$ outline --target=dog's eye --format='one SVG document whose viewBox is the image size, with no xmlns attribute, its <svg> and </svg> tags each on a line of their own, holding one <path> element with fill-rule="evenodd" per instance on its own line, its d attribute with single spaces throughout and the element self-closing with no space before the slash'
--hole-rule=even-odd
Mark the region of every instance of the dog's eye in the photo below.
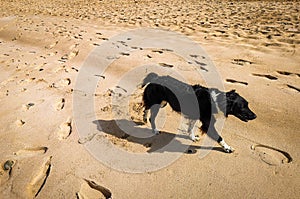
<svg viewBox="0 0 300 199">
<path fill-rule="evenodd" d="M 246 104 L 242 103 L 240 103 L 236 106 L 240 109 L 243 109 L 247 107 Z"/>
</svg>

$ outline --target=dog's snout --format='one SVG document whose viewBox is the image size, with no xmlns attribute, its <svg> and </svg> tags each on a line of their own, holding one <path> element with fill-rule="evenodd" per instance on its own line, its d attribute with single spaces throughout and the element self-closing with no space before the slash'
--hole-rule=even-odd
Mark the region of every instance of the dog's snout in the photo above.
<svg viewBox="0 0 300 199">
<path fill-rule="evenodd" d="M 250 117 L 251 120 L 253 120 L 257 118 L 257 115 L 256 114 L 252 112 L 251 116 Z"/>
</svg>

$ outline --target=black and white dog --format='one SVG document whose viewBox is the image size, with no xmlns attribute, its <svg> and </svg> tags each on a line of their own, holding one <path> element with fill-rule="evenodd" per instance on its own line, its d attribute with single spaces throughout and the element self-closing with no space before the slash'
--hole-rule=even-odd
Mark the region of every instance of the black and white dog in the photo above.
<svg viewBox="0 0 300 199">
<path fill-rule="evenodd" d="M 219 143 L 225 151 L 229 153 L 233 152 L 233 148 L 230 147 L 217 132 L 214 126 L 216 120 L 213 115 L 219 111 L 223 112 L 226 117 L 229 115 L 233 115 L 245 122 L 255 119 L 256 115 L 249 108 L 246 100 L 233 90 L 228 92 L 223 92 L 217 89 L 210 89 L 197 85 L 189 85 L 169 76 L 159 76 L 154 73 L 149 73 L 142 82 L 142 87 L 146 86 L 143 95 L 143 100 L 145 108 L 143 118 L 145 123 L 147 120 L 147 115 L 150 109 L 151 111 L 150 121 L 153 133 L 158 134 L 159 132 L 156 128 L 155 119 L 158 113 L 159 109 L 164 107 L 168 103 L 174 111 L 181 113 L 189 120 L 188 125 L 188 132 L 192 140 L 194 141 L 198 140 L 193 131 L 195 123 L 198 119 L 203 123 L 201 128 L 203 132 L 208 134 L 208 136 Z"/>
</svg>

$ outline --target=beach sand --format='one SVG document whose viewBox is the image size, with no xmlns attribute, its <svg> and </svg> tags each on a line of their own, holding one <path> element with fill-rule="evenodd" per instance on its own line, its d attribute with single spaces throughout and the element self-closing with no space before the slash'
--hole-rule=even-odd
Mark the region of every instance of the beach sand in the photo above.
<svg viewBox="0 0 300 199">
<path fill-rule="evenodd" d="M 49 1 L 1 0 L 0 5 L 0 126 L 0 198 L 108 198 L 111 193 L 113 198 L 300 198 L 299 142 L 300 88 L 300 28 L 299 1 L 207 1 L 185 0 L 166 1 L 126 0 L 115 1 L 109 0 L 74 0 L 70 1 L 54 0 Z M 245 123 L 232 116 L 227 117 L 221 135 L 236 151 L 231 154 L 224 153 L 213 141 L 210 149 L 202 146 L 207 137 L 197 130 L 201 140 L 188 147 L 190 153 L 182 153 L 176 161 L 156 171 L 147 170 L 148 166 L 142 162 L 128 162 L 128 165 L 141 165 L 145 172 L 132 173 L 115 169 L 119 163 L 115 161 L 108 165 L 96 159 L 87 149 L 96 149 L 92 152 L 111 156 L 111 151 L 97 151 L 97 146 L 104 140 L 126 153 L 148 155 L 160 149 L 174 138 L 180 122 L 180 115 L 172 111 L 168 105 L 161 111 L 158 120 L 162 134 L 142 139 L 129 135 L 118 127 L 118 120 L 127 125 L 132 119 L 137 125 L 134 130 L 149 132 L 150 124 L 142 124 L 142 89 L 138 85 L 149 71 L 154 69 L 150 65 L 155 65 L 160 74 L 184 76 L 186 83 L 199 83 L 208 86 L 193 65 L 169 49 L 163 47 L 159 49 L 148 49 L 141 46 L 130 46 L 130 37 L 115 44 L 120 49 L 134 49 L 106 58 L 112 62 L 101 75 L 90 70 L 86 78 L 87 85 L 77 85 L 91 55 L 116 36 L 140 28 L 154 28 L 183 35 L 204 49 L 203 62 L 199 63 L 202 75 L 216 67 L 225 91 L 234 89 L 248 100 L 250 108 L 257 114 L 257 119 Z M 93 101 L 94 112 L 78 116 L 78 112 L 91 104 L 76 105 L 77 96 L 83 96 Z M 92 93 L 85 93 L 77 89 L 82 86 L 89 89 L 89 82 L 97 82 Z M 81 132 L 79 126 L 81 117 L 90 121 L 86 132 Z M 140 65 L 150 70 L 140 70 L 133 73 L 136 81 L 123 83 Z M 119 96 L 122 100 L 127 99 L 127 107 L 115 101 Z M 162 156 L 179 152 L 163 151 Z M 213 64 L 204 63 L 209 56 Z M 94 63 L 96 67 L 102 67 L 101 63 Z M 207 156 L 199 157 L 206 150 Z M 127 88 L 134 89 L 127 93 Z"/>
</svg>

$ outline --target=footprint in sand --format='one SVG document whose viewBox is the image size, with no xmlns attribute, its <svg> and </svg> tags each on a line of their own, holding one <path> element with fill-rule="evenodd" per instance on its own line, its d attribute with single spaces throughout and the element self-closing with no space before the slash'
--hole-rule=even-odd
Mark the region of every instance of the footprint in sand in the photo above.
<svg viewBox="0 0 300 199">
<path fill-rule="evenodd" d="M 51 162 L 52 156 L 49 156 L 42 165 L 36 172 L 36 173 L 32 178 L 30 182 L 27 186 L 27 194 L 29 198 L 34 198 L 38 196 L 38 195 L 42 190 L 50 174 L 51 168 Z"/>
<path fill-rule="evenodd" d="M 198 58 L 200 55 L 191 54 L 190 57 L 194 58 Z"/>
<path fill-rule="evenodd" d="M 300 88 L 298 88 L 292 85 L 287 84 L 287 87 L 296 91 L 300 92 Z"/>
<path fill-rule="evenodd" d="M 132 46 L 131 45 L 131 49 L 138 50 L 143 50 L 143 48 L 142 47 Z"/>
<path fill-rule="evenodd" d="M 27 82 L 29 83 L 32 82 L 37 78 L 33 77 L 31 78 L 29 78 L 24 81 Z"/>
<path fill-rule="evenodd" d="M 60 128 L 58 132 L 57 131 L 57 135 L 59 140 L 63 140 L 68 138 L 72 132 L 72 127 L 71 122 L 72 124 L 72 119 L 70 118 L 68 118 L 66 122 L 62 123 L 59 128 Z"/>
<path fill-rule="evenodd" d="M 35 103 L 31 102 L 30 102 L 26 104 L 22 105 L 22 109 L 25 111 L 27 111 L 31 109 L 32 107 L 33 109 L 33 106 L 40 104 L 41 104 L 46 100 L 43 99 L 39 99 L 41 100 L 37 100 Z"/>
<path fill-rule="evenodd" d="M 247 82 L 239 81 L 232 79 L 226 79 L 226 82 L 233 83 L 241 84 L 244 85 L 248 85 L 248 83 Z"/>
<path fill-rule="evenodd" d="M 279 73 L 281 75 L 293 77 L 300 77 L 300 74 L 291 72 L 283 71 L 277 71 L 277 73 Z M 297 87 L 289 84 L 286 84 L 287 87 L 295 91 L 300 92 L 300 88 Z"/>
<path fill-rule="evenodd" d="M 60 99 L 56 102 L 54 106 L 57 111 L 59 111 L 63 109 L 65 105 L 65 100 L 66 99 L 62 98 Z"/>
<path fill-rule="evenodd" d="M 120 55 L 125 56 L 130 56 L 130 53 L 126 52 L 121 52 Z"/>
<path fill-rule="evenodd" d="M 25 121 L 21 119 L 16 121 L 16 125 L 21 127 L 22 126 L 25 124 Z"/>
<path fill-rule="evenodd" d="M 75 57 L 79 54 L 79 50 L 75 49 L 71 51 L 68 55 L 68 59 L 70 60 Z"/>
<path fill-rule="evenodd" d="M 58 44 L 58 41 L 54 42 L 53 44 L 49 44 L 51 45 L 44 47 L 47 49 L 51 49 Z"/>
<path fill-rule="evenodd" d="M 123 46 L 128 47 L 128 46 L 125 41 L 117 41 L 117 42 L 122 44 Z"/>
<path fill-rule="evenodd" d="M 207 64 L 196 60 L 194 60 L 196 64 L 197 64 L 204 67 L 205 66 L 207 66 Z"/>
<path fill-rule="evenodd" d="M 110 40 L 109 39 L 105 37 L 99 37 L 98 39 L 106 41 Z"/>
<path fill-rule="evenodd" d="M 3 163 L 1 168 L 0 169 L 0 186 L 9 180 L 9 178 L 10 178 L 13 167 L 15 165 L 16 161 L 14 160 L 8 160 Z"/>
<path fill-rule="evenodd" d="M 254 62 L 242 59 L 233 59 L 232 64 L 234 64 L 243 66 L 245 64 L 253 64 Z"/>
<path fill-rule="evenodd" d="M 53 72 L 56 73 L 61 71 L 68 72 L 68 71 L 65 65 L 61 66 L 60 66 L 54 69 Z"/>
<path fill-rule="evenodd" d="M 58 61 L 65 63 L 68 59 L 68 55 L 66 54 L 62 56 Z"/>
<path fill-rule="evenodd" d="M 58 61 L 65 63 L 66 62 L 69 60 L 73 59 L 75 57 L 79 54 L 79 50 L 75 49 L 73 50 L 68 54 L 63 55 Z"/>
<path fill-rule="evenodd" d="M 100 46 L 102 45 L 98 43 L 94 43 L 92 45 L 96 46 Z"/>
<path fill-rule="evenodd" d="M 48 53 L 47 56 L 51 57 L 56 55 L 57 54 L 59 53 L 56 51 L 54 52 Z"/>
<path fill-rule="evenodd" d="M 289 72 L 285 71 L 278 71 L 276 72 L 282 75 L 289 76 L 295 76 L 300 77 L 300 74 L 298 73 Z"/>
<path fill-rule="evenodd" d="M 71 67 L 71 69 L 77 72 L 79 71 L 77 68 L 73 67 Z"/>
<path fill-rule="evenodd" d="M 283 164 L 292 162 L 293 159 L 292 158 L 289 153 L 286 152 L 276 148 L 265 145 L 260 144 L 256 144 L 251 146 L 251 149 L 256 152 L 256 153 L 263 162 L 271 166 L 278 166 Z"/>
<path fill-rule="evenodd" d="M 112 106 L 110 105 L 106 105 L 108 106 L 105 106 L 99 109 L 103 112 L 107 112 L 112 110 Z"/>
<path fill-rule="evenodd" d="M 156 49 L 154 50 L 151 51 L 157 53 L 162 54 L 163 52 L 163 50 L 159 50 Z"/>
<path fill-rule="evenodd" d="M 30 157 L 42 154 L 45 154 L 47 152 L 48 148 L 48 147 L 43 146 L 41 147 L 27 148 L 19 150 L 19 151 L 13 153 L 15 156 L 20 157 Z"/>
<path fill-rule="evenodd" d="M 80 144 L 84 144 L 92 140 L 93 138 L 94 140 L 94 137 L 98 134 L 96 133 L 92 133 L 94 134 L 90 134 L 85 137 L 79 139 L 78 142 Z"/>
<path fill-rule="evenodd" d="M 172 64 L 163 63 L 159 63 L 160 66 L 165 67 L 171 68 L 174 67 Z"/>
<path fill-rule="evenodd" d="M 66 79 L 62 79 L 60 82 L 60 85 L 63 86 L 67 86 L 71 84 L 71 79 L 69 78 L 64 78 Z"/>
<path fill-rule="evenodd" d="M 72 45 L 68 48 L 71 50 L 76 49 L 77 46 L 79 46 L 79 43 L 76 43 Z"/>
<path fill-rule="evenodd" d="M 76 193 L 77 198 L 80 199 L 88 198 L 91 199 L 103 199 L 108 199 L 112 198 L 112 194 L 110 190 L 90 180 L 84 179 L 85 181 L 86 182 L 81 185 L 80 191 Z"/>
<path fill-rule="evenodd" d="M 62 79 L 57 82 L 58 83 L 54 83 L 49 87 L 57 88 L 61 87 L 65 87 L 71 84 L 71 79 L 69 78 L 64 78 L 66 79 Z"/>
<path fill-rule="evenodd" d="M 208 65 L 202 62 L 200 62 L 196 60 L 194 60 L 195 63 L 200 66 L 200 69 L 204 71 L 208 72 L 208 69 L 203 66 L 207 66 Z"/>
<path fill-rule="evenodd" d="M 259 74 L 253 73 L 252 75 L 254 76 L 266 78 L 270 80 L 277 80 L 278 78 L 274 76 L 270 75 L 266 74 L 268 75 L 263 74 Z"/>
<path fill-rule="evenodd" d="M 25 104 L 21 107 L 26 111 L 28 110 L 35 105 L 34 103 L 27 103 L 29 104 Z"/>
</svg>

